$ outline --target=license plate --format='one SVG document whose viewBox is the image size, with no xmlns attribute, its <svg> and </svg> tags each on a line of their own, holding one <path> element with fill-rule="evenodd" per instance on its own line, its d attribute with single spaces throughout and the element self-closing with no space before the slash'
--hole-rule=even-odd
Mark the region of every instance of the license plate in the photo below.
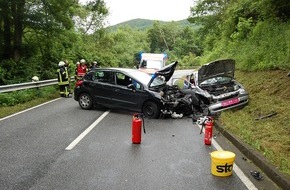
<svg viewBox="0 0 290 190">
<path fill-rule="evenodd" d="M 225 107 L 239 103 L 239 99 L 237 98 L 233 98 L 233 99 L 222 101 L 222 106 Z"/>
</svg>

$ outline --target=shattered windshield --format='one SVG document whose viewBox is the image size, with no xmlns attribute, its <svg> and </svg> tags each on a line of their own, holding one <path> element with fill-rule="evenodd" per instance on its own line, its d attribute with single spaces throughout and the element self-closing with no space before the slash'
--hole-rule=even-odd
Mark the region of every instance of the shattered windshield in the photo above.
<svg viewBox="0 0 290 190">
<path fill-rule="evenodd" d="M 152 82 L 150 85 L 150 87 L 155 87 L 162 86 L 166 84 L 166 82 L 163 76 L 157 76 Z"/>
<path fill-rule="evenodd" d="M 208 79 L 202 82 L 200 85 L 203 86 L 211 85 L 220 84 L 228 83 L 232 81 L 232 78 L 230 77 L 225 76 L 221 77 L 216 77 Z"/>
</svg>

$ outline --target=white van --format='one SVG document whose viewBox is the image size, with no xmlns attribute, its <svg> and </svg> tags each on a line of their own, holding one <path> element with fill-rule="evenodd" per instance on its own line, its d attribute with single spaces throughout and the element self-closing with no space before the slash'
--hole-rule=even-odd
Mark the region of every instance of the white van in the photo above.
<svg viewBox="0 0 290 190">
<path fill-rule="evenodd" d="M 156 54 L 158 53 L 142 53 L 141 56 L 140 62 L 138 66 L 138 69 L 144 72 L 151 74 L 155 73 L 156 71 L 161 69 L 162 68 L 166 65 L 166 60 L 167 62 L 168 57 L 166 53 Z"/>
</svg>

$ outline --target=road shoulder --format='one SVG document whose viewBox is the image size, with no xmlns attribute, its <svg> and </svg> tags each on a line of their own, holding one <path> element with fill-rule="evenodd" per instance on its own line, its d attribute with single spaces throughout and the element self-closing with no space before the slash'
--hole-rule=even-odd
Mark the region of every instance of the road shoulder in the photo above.
<svg viewBox="0 0 290 190">
<path fill-rule="evenodd" d="M 216 122 L 215 129 L 215 140 L 225 149 L 230 150 L 236 153 L 236 157 L 235 162 L 243 171 L 248 172 L 244 174 L 255 184 L 258 189 L 290 189 L 290 179 L 284 174 L 280 172 L 270 163 L 258 152 L 252 148 L 230 133 L 220 126 L 218 122 Z M 262 180 L 257 180 L 251 175 L 251 171 L 258 171 L 262 174 L 263 178 Z"/>
</svg>

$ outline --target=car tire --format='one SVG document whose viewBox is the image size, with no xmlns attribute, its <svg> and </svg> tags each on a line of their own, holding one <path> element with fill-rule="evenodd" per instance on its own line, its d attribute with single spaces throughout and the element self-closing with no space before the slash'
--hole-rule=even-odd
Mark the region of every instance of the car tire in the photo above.
<svg viewBox="0 0 290 190">
<path fill-rule="evenodd" d="M 155 103 L 151 101 L 149 101 L 145 103 L 143 107 L 143 110 L 142 110 L 145 117 L 152 119 L 157 119 L 160 115 L 160 111 L 159 106 Z"/>
<path fill-rule="evenodd" d="M 82 109 L 88 110 L 92 109 L 93 105 L 93 103 L 92 99 L 90 95 L 86 93 L 82 93 L 82 95 L 81 93 L 79 97 L 78 101 L 79 99 L 79 104 Z"/>
</svg>

